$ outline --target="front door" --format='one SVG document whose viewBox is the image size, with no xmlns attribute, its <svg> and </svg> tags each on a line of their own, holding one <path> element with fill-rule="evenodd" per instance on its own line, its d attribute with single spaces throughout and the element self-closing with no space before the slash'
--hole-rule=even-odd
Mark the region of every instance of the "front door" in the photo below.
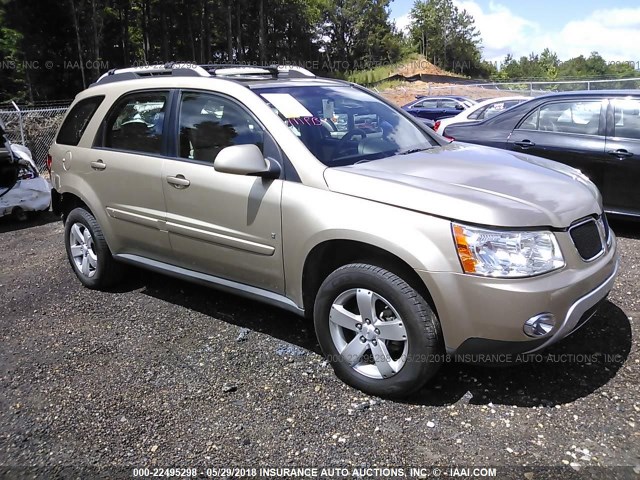
<svg viewBox="0 0 640 480">
<path fill-rule="evenodd" d="M 263 148 L 265 132 L 254 117 L 232 99 L 222 95 L 197 92 L 182 92 L 178 105 L 176 156 L 165 160 L 162 175 L 167 211 L 166 225 L 176 263 L 184 268 L 255 286 L 278 293 L 284 293 L 281 229 L 281 202 L 282 180 L 222 173 L 215 171 L 215 159 L 220 150 L 230 145 L 253 144 Z"/>
</svg>

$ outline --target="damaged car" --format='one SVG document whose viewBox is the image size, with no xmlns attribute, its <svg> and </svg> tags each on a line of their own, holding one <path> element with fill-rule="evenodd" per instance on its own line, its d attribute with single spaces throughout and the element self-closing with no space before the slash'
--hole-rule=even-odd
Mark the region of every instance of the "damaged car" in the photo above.
<svg viewBox="0 0 640 480">
<path fill-rule="evenodd" d="M 11 143 L 6 139 L 4 125 L 0 124 L 0 132 L 3 142 L 0 152 L 0 217 L 12 215 L 19 220 L 26 220 L 28 212 L 39 212 L 48 210 L 51 202 L 51 187 L 47 179 L 41 176 L 28 148 L 22 145 Z"/>
</svg>

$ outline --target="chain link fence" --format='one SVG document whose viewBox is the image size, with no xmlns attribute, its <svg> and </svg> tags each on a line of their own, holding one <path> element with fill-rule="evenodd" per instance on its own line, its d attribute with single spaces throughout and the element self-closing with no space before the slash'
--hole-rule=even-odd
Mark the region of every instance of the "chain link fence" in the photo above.
<svg viewBox="0 0 640 480">
<path fill-rule="evenodd" d="M 445 85 L 429 84 L 427 95 L 456 95 L 469 96 L 470 91 L 476 94 L 471 98 L 479 97 L 504 96 L 505 94 L 531 96 L 533 97 L 555 92 L 583 90 L 603 90 L 636 89 L 640 88 L 640 77 L 627 79 L 585 80 L 553 81 L 509 82 L 465 84 L 451 84 Z"/>
<path fill-rule="evenodd" d="M 69 105 L 48 106 L 33 108 L 20 107 L 14 103 L 0 107 L 0 118 L 4 124 L 6 137 L 10 142 L 24 145 L 31 151 L 34 161 L 41 172 L 46 171 L 46 159 L 49 148 L 53 142 L 58 128 Z"/>
</svg>

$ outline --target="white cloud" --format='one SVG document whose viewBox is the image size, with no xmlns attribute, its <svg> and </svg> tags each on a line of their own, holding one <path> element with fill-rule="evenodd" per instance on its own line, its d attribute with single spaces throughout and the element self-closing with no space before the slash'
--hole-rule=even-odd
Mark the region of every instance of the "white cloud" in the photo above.
<svg viewBox="0 0 640 480">
<path fill-rule="evenodd" d="M 597 10 L 584 19 L 574 20 L 566 24 L 555 38 L 563 48 L 558 50 L 564 54 L 559 57 L 571 57 L 582 54 L 586 56 L 595 50 L 608 61 L 640 61 L 637 48 L 640 43 L 640 7 L 632 9 L 621 9 Z"/>
<path fill-rule="evenodd" d="M 542 34 L 539 25 L 513 13 L 506 7 L 490 1 L 488 12 L 483 11 L 482 7 L 472 0 L 459 0 L 454 2 L 458 8 L 466 10 L 474 17 L 476 25 L 481 34 L 483 49 L 483 58 L 492 61 L 501 61 L 507 53 L 516 51 L 530 53 L 530 38 Z"/>
<path fill-rule="evenodd" d="M 407 34 L 409 30 L 409 26 L 411 22 L 410 13 L 406 13 L 406 14 L 400 16 L 396 18 L 395 19 L 395 24 L 397 29 Z"/>
<path fill-rule="evenodd" d="M 640 60 L 637 48 L 640 43 L 640 8 L 621 8 L 599 9 L 568 22 L 558 30 L 549 30 L 545 24 L 526 19 L 502 4 L 492 0 L 486 10 L 474 0 L 453 0 L 457 7 L 466 10 L 474 17 L 476 25 L 481 34 L 484 59 L 494 62 L 501 62 L 509 52 L 516 58 L 527 56 L 532 52 L 539 53 L 547 47 L 556 52 L 562 61 L 580 55 L 588 56 L 592 51 L 597 51 L 606 61 L 635 61 L 637 67 Z M 410 22 L 409 14 L 396 18 L 397 28 L 406 28 Z"/>
</svg>

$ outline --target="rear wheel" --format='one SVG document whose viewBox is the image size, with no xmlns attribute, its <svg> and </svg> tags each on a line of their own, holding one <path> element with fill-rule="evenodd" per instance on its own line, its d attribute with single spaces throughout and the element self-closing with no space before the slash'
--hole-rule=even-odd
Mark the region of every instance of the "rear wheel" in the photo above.
<svg viewBox="0 0 640 480">
<path fill-rule="evenodd" d="M 326 278 L 319 290 L 314 309 L 314 323 L 320 346 L 333 367 L 338 377 L 348 384 L 369 394 L 391 397 L 403 397 L 421 388 L 438 370 L 442 362 L 442 344 L 439 321 L 425 299 L 404 280 L 388 270 L 368 264 L 349 264 L 337 269 Z"/>
<path fill-rule="evenodd" d="M 122 272 L 122 266 L 115 261 L 112 256 L 100 227 L 93 215 L 83 208 L 76 208 L 69 213 L 65 223 L 65 245 L 69 261 L 76 275 L 83 285 L 89 288 L 96 289 L 108 288 L 120 280 Z"/>
</svg>

